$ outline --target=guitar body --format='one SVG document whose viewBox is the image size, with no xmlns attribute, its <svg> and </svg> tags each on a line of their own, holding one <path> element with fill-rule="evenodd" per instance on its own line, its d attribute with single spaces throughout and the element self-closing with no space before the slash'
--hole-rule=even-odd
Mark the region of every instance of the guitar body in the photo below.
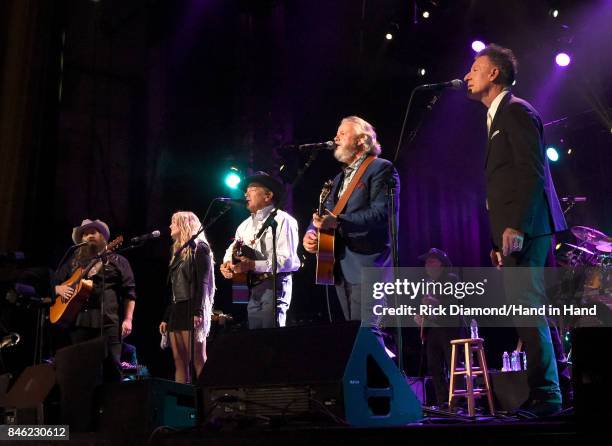
<svg viewBox="0 0 612 446">
<path fill-rule="evenodd" d="M 335 261 L 334 254 L 335 230 L 318 230 L 318 246 L 316 272 L 316 284 L 323 285 L 334 285 L 334 267 Z"/>
<path fill-rule="evenodd" d="M 74 292 L 72 296 L 66 300 L 61 296 L 57 295 L 55 302 L 50 309 L 50 322 L 65 327 L 69 326 L 76 318 L 83 305 L 90 296 L 93 289 L 93 281 L 86 278 L 92 269 L 97 265 L 103 266 L 99 259 L 107 255 L 121 245 L 124 237 L 120 236 L 108 244 L 105 250 L 94 259 L 84 268 L 77 268 L 68 279 L 61 284 L 73 288 Z"/>
<path fill-rule="evenodd" d="M 237 304 L 248 304 L 249 300 L 249 292 L 247 278 L 247 273 L 235 273 L 232 278 L 232 303 Z"/>
<path fill-rule="evenodd" d="M 232 278 L 232 303 L 237 304 L 248 304 L 250 298 L 247 273 L 235 273 Z M 251 259 L 255 259 L 254 251 L 247 246 L 245 246 L 243 240 L 237 240 L 234 246 L 233 253 L 232 263 L 236 264 L 241 261 L 237 258 L 244 256 Z"/>
<path fill-rule="evenodd" d="M 58 295 L 53 306 L 50 309 L 50 321 L 55 324 L 65 327 L 69 325 L 75 320 L 77 315 L 93 290 L 93 281 L 80 278 L 83 274 L 81 267 L 77 269 L 68 280 L 61 284 L 73 287 L 74 293 L 71 298 L 64 302 L 63 298 Z"/>
</svg>

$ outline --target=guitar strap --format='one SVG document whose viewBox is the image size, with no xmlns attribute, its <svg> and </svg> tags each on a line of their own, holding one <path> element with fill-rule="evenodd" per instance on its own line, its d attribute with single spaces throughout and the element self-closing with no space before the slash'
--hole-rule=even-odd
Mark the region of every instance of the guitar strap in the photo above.
<svg viewBox="0 0 612 446">
<path fill-rule="evenodd" d="M 336 204 L 331 212 L 337 217 L 344 209 L 350 197 L 356 188 L 361 178 L 365 172 L 368 166 L 377 158 L 373 156 L 367 156 L 361 164 L 357 171 L 353 177 L 349 185 Z"/>
</svg>

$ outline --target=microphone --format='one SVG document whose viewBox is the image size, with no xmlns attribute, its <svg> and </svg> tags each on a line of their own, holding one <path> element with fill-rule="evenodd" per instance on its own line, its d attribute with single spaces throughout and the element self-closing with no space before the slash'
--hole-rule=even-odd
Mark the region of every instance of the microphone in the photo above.
<svg viewBox="0 0 612 446">
<path fill-rule="evenodd" d="M 457 90 L 464 88 L 464 82 L 459 79 L 455 79 L 450 81 L 432 84 L 424 84 L 417 87 L 418 89 L 427 90 L 440 90 L 448 88 L 450 89 Z"/>
<path fill-rule="evenodd" d="M 296 148 L 300 150 L 311 149 L 315 149 L 334 150 L 336 145 L 333 141 L 329 140 L 329 141 L 314 143 L 301 144 L 296 146 L 295 145 L 291 146 L 287 146 L 293 148 L 298 147 Z"/>
<path fill-rule="evenodd" d="M 0 349 L 13 346 L 19 343 L 20 341 L 20 336 L 18 333 L 12 332 L 14 333 L 9 333 L 9 334 L 0 338 Z"/>
<path fill-rule="evenodd" d="M 563 202 L 576 203 L 581 202 L 585 202 L 587 201 L 587 197 L 585 196 L 569 196 L 565 197 L 562 197 L 560 200 Z"/>
<path fill-rule="evenodd" d="M 72 246 L 73 250 L 74 248 L 78 248 L 80 247 L 88 244 L 88 242 L 87 241 L 83 241 L 83 242 L 76 244 Z"/>
<path fill-rule="evenodd" d="M 229 203 L 229 204 L 244 205 L 247 203 L 246 199 L 242 199 L 226 197 L 218 197 L 214 200 Z"/>
<path fill-rule="evenodd" d="M 133 237 L 130 241 L 130 243 L 135 244 L 140 243 L 146 241 L 150 239 L 158 238 L 161 234 L 159 230 L 156 230 L 152 232 L 147 234 L 141 235 L 143 236 Z"/>
<path fill-rule="evenodd" d="M 259 231 L 255 237 L 255 240 L 259 239 L 267 228 L 277 224 L 275 217 L 277 213 L 278 209 L 273 209 L 270 214 L 263 224 Z"/>
</svg>

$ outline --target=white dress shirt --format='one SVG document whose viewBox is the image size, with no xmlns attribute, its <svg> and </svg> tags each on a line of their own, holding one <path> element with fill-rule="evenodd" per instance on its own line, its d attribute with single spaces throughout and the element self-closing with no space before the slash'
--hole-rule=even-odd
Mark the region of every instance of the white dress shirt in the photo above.
<svg viewBox="0 0 612 446">
<path fill-rule="evenodd" d="M 487 115 L 487 126 L 488 134 L 490 134 L 490 129 L 496 113 L 500 103 L 505 96 L 505 95 L 509 93 L 509 89 L 505 89 L 501 92 L 500 92 L 492 102 L 490 107 L 488 108 Z"/>
<path fill-rule="evenodd" d="M 268 228 L 257 241 L 255 237 L 275 206 L 271 205 L 258 211 L 242 222 L 238 227 L 235 234 L 235 238 L 226 251 L 223 262 L 231 261 L 234 247 L 236 241 L 242 241 L 244 245 L 254 249 L 256 256 L 254 273 L 272 272 L 272 229 Z M 296 219 L 282 210 L 278 210 L 274 219 L 277 223 L 276 236 L 276 247 L 278 267 L 277 272 L 290 272 L 297 271 L 301 264 L 297 254 L 298 238 L 298 225 Z"/>
</svg>

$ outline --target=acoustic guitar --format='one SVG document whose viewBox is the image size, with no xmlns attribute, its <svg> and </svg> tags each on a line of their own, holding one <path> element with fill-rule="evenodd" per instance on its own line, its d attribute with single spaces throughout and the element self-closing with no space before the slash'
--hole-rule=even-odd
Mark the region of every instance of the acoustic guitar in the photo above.
<svg viewBox="0 0 612 446">
<path fill-rule="evenodd" d="M 250 295 L 248 285 L 248 278 L 247 273 L 234 273 L 232 279 L 232 302 L 235 304 L 248 304 Z M 239 257 L 246 257 L 253 260 L 256 258 L 253 249 L 244 245 L 244 241 L 240 240 L 236 240 L 233 248 L 232 259 L 232 263 L 235 264 L 240 263 Z"/>
<path fill-rule="evenodd" d="M 67 299 L 57 294 L 55 302 L 50 309 L 50 321 L 55 324 L 65 327 L 70 325 L 76 318 L 83 305 L 89 297 L 93 289 L 93 281 L 87 278 L 90 271 L 100 263 L 100 258 L 94 258 L 84 268 L 80 267 L 75 270 L 69 278 L 60 285 L 68 285 L 74 290 L 73 295 Z M 119 236 L 108 244 L 104 252 L 99 255 L 104 256 L 116 249 L 123 243 L 123 237 Z"/>
<path fill-rule="evenodd" d="M 334 285 L 334 265 L 335 261 L 334 256 L 335 229 L 328 229 L 326 230 L 318 230 L 318 241 L 316 273 L 316 284 L 323 285 Z M 319 197 L 319 202 L 317 214 L 323 217 L 325 209 L 324 205 L 332 189 L 333 181 L 329 180 L 324 184 Z"/>
</svg>

